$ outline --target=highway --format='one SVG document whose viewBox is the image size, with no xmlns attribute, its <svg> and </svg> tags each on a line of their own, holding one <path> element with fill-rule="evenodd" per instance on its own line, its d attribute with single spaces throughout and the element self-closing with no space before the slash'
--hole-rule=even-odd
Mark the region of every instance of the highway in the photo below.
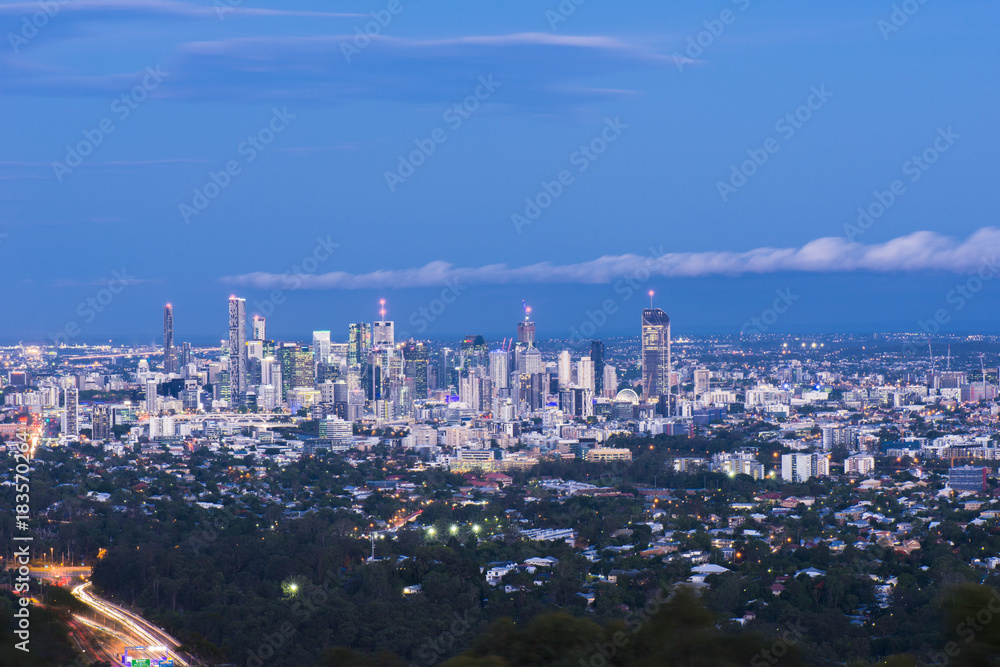
<svg viewBox="0 0 1000 667">
<path fill-rule="evenodd" d="M 88 625 L 93 629 L 101 630 L 130 645 L 167 647 L 166 654 L 174 660 L 174 664 L 180 667 L 186 667 L 202 664 L 194 661 L 188 656 L 182 657 L 176 650 L 180 643 L 164 631 L 137 615 L 121 607 L 96 596 L 87 590 L 92 584 L 88 582 L 74 588 L 71 593 L 85 604 L 100 614 L 120 624 L 122 631 L 117 631 L 76 616 L 77 621 Z"/>
</svg>

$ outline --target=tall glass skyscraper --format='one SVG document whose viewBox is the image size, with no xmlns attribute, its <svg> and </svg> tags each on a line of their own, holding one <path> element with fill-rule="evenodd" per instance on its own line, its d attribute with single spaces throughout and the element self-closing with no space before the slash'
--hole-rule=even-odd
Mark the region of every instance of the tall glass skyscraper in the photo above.
<svg viewBox="0 0 1000 667">
<path fill-rule="evenodd" d="M 172 305 L 168 303 L 164 306 L 163 313 L 163 367 L 165 373 L 174 373 L 178 372 L 177 355 L 173 342 L 174 337 L 173 326 L 173 310 Z"/>
<path fill-rule="evenodd" d="M 660 396 L 669 394 L 669 379 L 671 368 L 670 337 L 670 320 L 666 313 L 659 308 L 643 309 L 641 334 L 642 348 L 642 373 L 643 399 L 647 402 L 654 402 Z"/>
<path fill-rule="evenodd" d="M 594 379 L 594 392 L 595 396 L 603 396 L 604 383 L 605 349 L 602 340 L 592 341 L 590 357 L 593 363 Z"/>
<path fill-rule="evenodd" d="M 372 333 L 370 324 L 364 322 L 349 324 L 348 353 L 348 364 L 351 366 L 358 366 L 366 361 L 368 352 L 371 347 L 372 341 Z"/>
</svg>

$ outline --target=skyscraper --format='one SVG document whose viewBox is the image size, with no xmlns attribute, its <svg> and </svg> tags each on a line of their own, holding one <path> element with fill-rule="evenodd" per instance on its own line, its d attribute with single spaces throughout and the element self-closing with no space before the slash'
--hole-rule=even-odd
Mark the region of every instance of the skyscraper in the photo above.
<svg viewBox="0 0 1000 667">
<path fill-rule="evenodd" d="M 64 392 L 65 406 L 63 424 L 63 434 L 70 437 L 76 437 L 79 433 L 79 391 L 75 386 L 66 388 Z"/>
<path fill-rule="evenodd" d="M 367 323 L 351 323 L 349 327 L 348 352 L 348 364 L 351 366 L 357 366 L 366 360 L 368 351 L 371 347 L 372 339 L 371 326 Z"/>
<path fill-rule="evenodd" d="M 462 358 L 460 367 L 467 368 L 484 365 L 488 362 L 488 346 L 485 339 L 482 335 L 466 335 L 462 341 L 460 348 Z"/>
<path fill-rule="evenodd" d="M 231 296 L 229 300 L 229 355 L 230 401 L 234 404 L 240 404 L 247 389 L 247 361 L 246 338 L 246 303 L 244 299 Z"/>
<path fill-rule="evenodd" d="M 506 390 L 509 385 L 509 355 L 503 350 L 495 350 L 489 353 L 489 369 L 493 387 L 499 390 Z"/>
<path fill-rule="evenodd" d="M 92 420 L 92 439 L 96 441 L 102 441 L 111 439 L 113 432 L 113 414 L 111 410 L 108 406 L 100 405 L 94 408 Z"/>
<path fill-rule="evenodd" d="M 423 399 L 427 397 L 428 387 L 428 368 L 430 356 L 430 350 L 427 344 L 423 342 L 416 342 L 411 340 L 406 346 L 404 351 L 405 365 L 405 374 L 407 378 L 412 378 L 414 382 L 414 399 Z"/>
<path fill-rule="evenodd" d="M 177 355 L 173 342 L 174 335 L 173 328 L 173 310 L 172 305 L 168 303 L 164 306 L 163 313 L 163 368 L 165 373 L 176 373 L 178 370 Z"/>
<path fill-rule="evenodd" d="M 386 320 L 385 300 L 383 298 L 380 302 L 380 320 L 375 322 L 373 326 L 373 346 L 384 349 L 390 349 L 394 348 L 394 322 Z"/>
<path fill-rule="evenodd" d="M 571 355 L 569 350 L 563 350 L 558 354 L 557 369 L 559 388 L 564 389 L 570 385 L 572 381 L 572 376 Z"/>
<path fill-rule="evenodd" d="M 605 351 L 603 342 L 599 340 L 594 340 L 591 345 L 591 352 L 590 357 L 593 363 L 594 375 L 594 396 L 602 396 L 604 387 L 604 379 Z"/>
<path fill-rule="evenodd" d="M 641 330 L 642 350 L 642 375 L 643 397 L 646 402 L 654 402 L 659 396 L 669 394 L 669 375 L 671 368 L 670 343 L 670 320 L 666 313 L 658 308 L 643 309 Z"/>
<path fill-rule="evenodd" d="M 535 342 L 535 323 L 530 320 L 531 307 L 524 305 L 524 320 L 519 322 L 517 327 L 518 337 L 518 344 L 531 347 Z"/>
<path fill-rule="evenodd" d="M 617 376 L 615 367 L 611 365 L 606 364 L 603 370 L 603 382 L 605 397 L 612 398 L 617 392 Z"/>
<path fill-rule="evenodd" d="M 331 338 L 330 331 L 313 331 L 313 351 L 316 363 L 325 363 L 330 355 L 331 351 Z"/>
<path fill-rule="evenodd" d="M 314 388 L 315 382 L 315 368 L 312 353 L 308 346 L 301 346 L 290 344 L 279 349 L 279 356 L 281 363 L 281 374 L 283 386 L 283 397 L 287 401 L 289 391 L 293 389 Z"/>
<path fill-rule="evenodd" d="M 578 380 L 577 384 L 581 387 L 588 389 L 593 393 L 596 379 L 595 374 L 595 366 L 593 360 L 589 357 L 582 357 L 578 363 Z"/>
<path fill-rule="evenodd" d="M 266 340 L 266 321 L 264 317 L 258 314 L 255 314 L 252 319 L 252 340 Z"/>
<path fill-rule="evenodd" d="M 157 382 L 155 378 L 148 378 L 145 383 L 145 408 L 147 413 L 154 415 L 158 413 L 157 408 Z"/>
</svg>

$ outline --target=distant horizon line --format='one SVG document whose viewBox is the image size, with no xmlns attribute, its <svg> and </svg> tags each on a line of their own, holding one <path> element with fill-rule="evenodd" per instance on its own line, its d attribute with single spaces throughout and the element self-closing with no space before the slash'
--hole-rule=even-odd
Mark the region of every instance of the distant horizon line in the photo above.
<svg viewBox="0 0 1000 667">
<path fill-rule="evenodd" d="M 776 340 L 787 337 L 796 338 L 810 337 L 815 338 L 847 337 L 861 339 L 876 339 L 881 336 L 905 337 L 923 342 L 939 340 L 965 340 L 971 337 L 982 337 L 986 339 L 1000 339 L 1000 333 L 985 333 L 981 331 L 971 331 L 939 332 L 931 335 L 921 332 L 896 330 L 864 331 L 794 330 L 757 333 L 742 336 L 739 332 L 704 329 L 671 336 L 674 344 L 686 338 L 702 339 L 715 338 L 750 342 Z M 151 345 L 162 348 L 162 332 L 149 336 L 149 341 L 143 340 L 145 336 L 129 335 L 107 338 L 102 337 L 76 340 L 69 346 L 132 345 L 136 346 Z M 407 331 L 405 336 L 397 336 L 397 342 L 408 340 L 458 343 L 468 335 L 478 335 L 491 342 L 517 337 L 516 333 L 490 332 L 443 333 L 426 336 L 411 336 Z M 609 330 L 603 336 L 597 335 L 576 340 L 572 335 L 556 336 L 537 336 L 537 342 L 564 342 L 570 346 L 578 346 L 592 341 L 618 339 L 640 339 L 640 333 L 633 331 Z M 174 336 L 175 348 L 186 342 L 199 347 L 212 347 L 227 340 L 225 337 L 208 334 L 199 334 L 185 338 L 178 337 L 175 329 Z M 28 345 L 46 347 L 58 347 L 51 339 L 41 340 L 31 337 L 0 337 L 0 346 Z M 314 329 L 306 336 L 288 335 L 281 332 L 270 335 L 268 339 L 280 342 L 311 342 L 311 333 L 315 331 L 334 331 L 330 329 Z M 347 343 L 346 336 L 342 339 L 333 339 L 334 343 Z"/>
</svg>

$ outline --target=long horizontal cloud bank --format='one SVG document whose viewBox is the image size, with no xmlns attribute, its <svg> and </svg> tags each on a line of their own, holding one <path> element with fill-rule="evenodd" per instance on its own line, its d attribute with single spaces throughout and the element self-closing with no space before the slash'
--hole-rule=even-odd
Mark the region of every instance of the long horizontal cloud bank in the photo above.
<svg viewBox="0 0 1000 667">
<path fill-rule="evenodd" d="M 866 245 L 839 238 L 820 238 L 797 248 L 759 248 L 744 252 L 667 253 L 661 248 L 651 248 L 648 255 L 629 254 L 603 257 L 582 263 L 562 265 L 542 263 L 519 267 L 500 264 L 463 268 L 441 261 L 431 262 L 420 268 L 378 271 L 362 274 L 342 272 L 298 275 L 293 278 L 297 288 L 323 290 L 375 289 L 440 286 L 450 282 L 493 285 L 547 283 L 606 284 L 627 276 L 646 277 L 644 272 L 663 277 L 693 277 L 790 272 L 838 273 L 853 272 L 943 272 L 961 274 L 974 272 L 984 267 L 992 272 L 1000 247 L 1000 229 L 990 227 L 979 230 L 963 241 L 924 230 L 879 244 Z M 226 284 L 263 289 L 288 288 L 290 274 L 255 272 L 221 279 Z"/>
</svg>

